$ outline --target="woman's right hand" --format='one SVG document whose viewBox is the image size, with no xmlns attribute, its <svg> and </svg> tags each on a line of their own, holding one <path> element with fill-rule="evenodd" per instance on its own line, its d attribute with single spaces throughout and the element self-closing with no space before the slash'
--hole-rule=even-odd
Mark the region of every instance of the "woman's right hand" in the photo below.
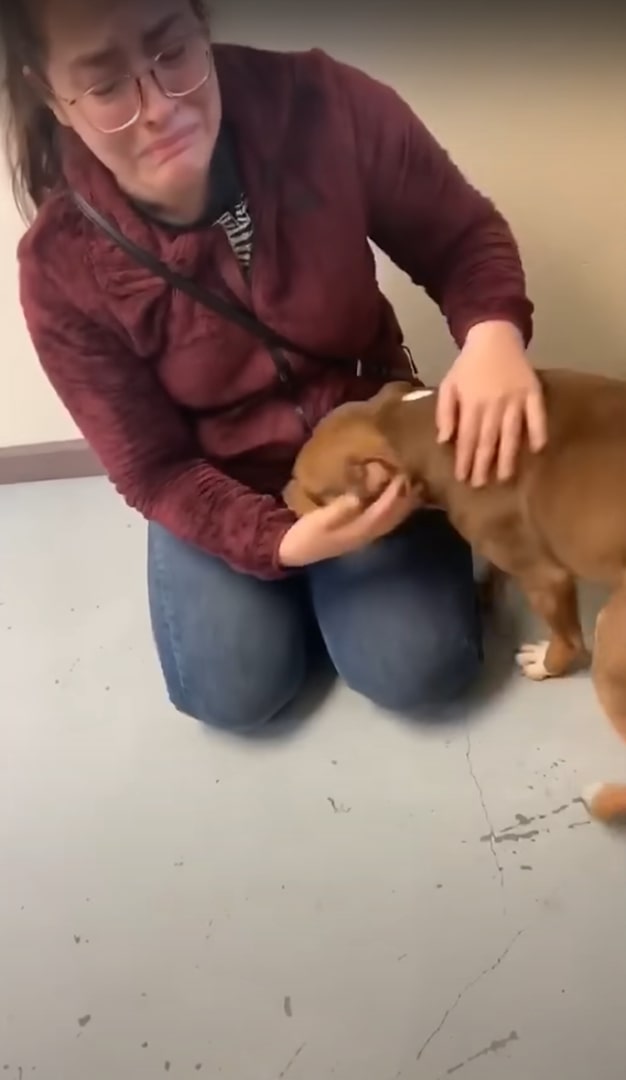
<svg viewBox="0 0 626 1080">
<path fill-rule="evenodd" d="M 375 502 L 363 509 L 357 498 L 349 495 L 341 496 L 328 505 L 307 513 L 290 527 L 284 535 L 278 549 L 279 560 L 285 568 L 296 568 L 352 552 L 391 532 L 423 504 L 422 491 L 416 488 L 407 495 L 405 481 L 398 477 L 392 480 Z"/>
</svg>

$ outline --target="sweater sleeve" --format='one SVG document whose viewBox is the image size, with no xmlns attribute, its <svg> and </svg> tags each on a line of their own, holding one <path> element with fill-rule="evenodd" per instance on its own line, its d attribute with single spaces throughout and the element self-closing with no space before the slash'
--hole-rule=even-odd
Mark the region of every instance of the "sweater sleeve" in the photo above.
<svg viewBox="0 0 626 1080">
<path fill-rule="evenodd" d="M 459 347 L 464 343 L 468 330 L 477 323 L 493 319 L 506 319 L 518 327 L 527 345 L 531 338 L 533 306 L 526 294 L 525 277 L 517 245 L 508 224 L 490 200 L 474 188 L 410 107 L 394 90 L 349 65 L 337 63 L 337 73 L 351 116 L 367 206 L 370 239 L 438 304 Z"/>
<path fill-rule="evenodd" d="M 158 522 L 180 538 L 224 560 L 234 569 L 265 579 L 285 576 L 277 558 L 278 543 L 295 518 L 289 510 L 272 496 L 258 494 L 220 472 L 203 458 L 190 426 L 159 383 L 149 364 L 133 355 L 114 334 L 88 320 L 47 277 L 45 269 L 27 259 L 20 263 L 20 294 L 27 325 L 37 355 L 52 386 L 96 454 L 119 494 L 147 519 Z"/>
</svg>

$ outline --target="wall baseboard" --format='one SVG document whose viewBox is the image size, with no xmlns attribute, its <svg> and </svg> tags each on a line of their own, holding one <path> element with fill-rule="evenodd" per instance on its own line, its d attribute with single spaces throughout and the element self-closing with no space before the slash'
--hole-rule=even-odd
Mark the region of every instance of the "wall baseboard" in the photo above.
<svg viewBox="0 0 626 1080">
<path fill-rule="evenodd" d="M 97 476 L 105 474 L 102 466 L 85 441 L 81 439 L 0 448 L 0 484 L 13 484 Z"/>
</svg>

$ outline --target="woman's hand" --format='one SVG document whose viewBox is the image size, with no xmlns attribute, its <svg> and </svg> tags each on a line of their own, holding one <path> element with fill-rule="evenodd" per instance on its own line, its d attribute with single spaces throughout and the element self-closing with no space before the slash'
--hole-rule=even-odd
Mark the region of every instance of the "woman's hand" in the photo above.
<svg viewBox="0 0 626 1080">
<path fill-rule="evenodd" d="M 470 480 L 475 487 L 486 483 L 494 463 L 498 480 L 505 481 L 513 477 L 523 436 L 527 433 L 531 449 L 537 453 L 546 443 L 547 429 L 542 390 L 538 379 L 526 356 L 520 332 L 511 324 L 506 322 L 487 322 L 474 326 L 468 333 L 464 347 L 440 387 L 437 411 L 439 442 L 450 442 L 456 435 L 456 478 L 462 481 Z"/>
<path fill-rule="evenodd" d="M 376 501 L 363 510 L 356 497 L 348 495 L 342 496 L 326 506 L 315 510 L 301 517 L 284 535 L 278 549 L 278 556 L 282 565 L 287 568 L 299 567 L 352 552 L 391 532 L 424 503 L 421 489 L 414 489 L 407 495 L 405 482 L 398 477 L 392 480 Z"/>
</svg>

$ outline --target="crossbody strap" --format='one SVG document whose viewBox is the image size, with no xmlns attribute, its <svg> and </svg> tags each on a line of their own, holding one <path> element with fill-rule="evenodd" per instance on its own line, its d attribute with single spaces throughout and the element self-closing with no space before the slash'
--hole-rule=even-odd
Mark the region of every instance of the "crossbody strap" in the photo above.
<svg viewBox="0 0 626 1080">
<path fill-rule="evenodd" d="M 70 190 L 73 200 L 84 216 L 94 224 L 136 261 L 180 291 L 186 294 L 207 308 L 236 324 L 262 341 L 270 350 L 283 381 L 286 375 L 273 350 L 282 349 L 303 355 L 320 362 L 356 366 L 356 360 L 316 355 L 308 349 L 304 349 L 273 330 L 242 306 L 230 302 L 218 294 L 199 285 L 192 279 L 174 270 L 151 253 L 127 237 L 108 219 L 96 209 L 75 190 Z"/>
</svg>

